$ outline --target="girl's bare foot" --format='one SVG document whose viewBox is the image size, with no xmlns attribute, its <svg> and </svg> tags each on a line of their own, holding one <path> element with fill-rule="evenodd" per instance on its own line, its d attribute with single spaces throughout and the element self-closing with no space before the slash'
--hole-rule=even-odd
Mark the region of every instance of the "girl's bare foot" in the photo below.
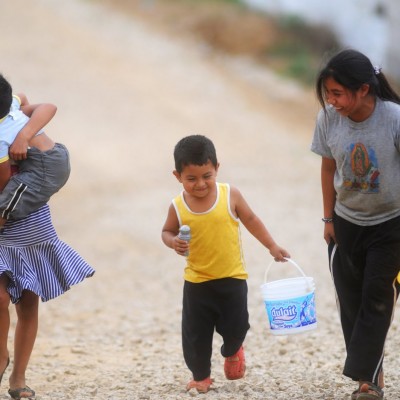
<svg viewBox="0 0 400 400">
<path fill-rule="evenodd" d="M 26 387 L 14 389 L 9 389 L 8 393 L 11 397 L 12 399 L 19 400 L 25 399 L 34 400 L 35 398 L 35 393 L 33 390 L 26 386 Z"/>
<path fill-rule="evenodd" d="M 382 389 L 372 383 L 368 382 L 363 382 L 360 387 L 359 389 L 359 393 L 356 398 L 358 400 L 383 399 L 384 395 L 384 393 Z"/>
</svg>

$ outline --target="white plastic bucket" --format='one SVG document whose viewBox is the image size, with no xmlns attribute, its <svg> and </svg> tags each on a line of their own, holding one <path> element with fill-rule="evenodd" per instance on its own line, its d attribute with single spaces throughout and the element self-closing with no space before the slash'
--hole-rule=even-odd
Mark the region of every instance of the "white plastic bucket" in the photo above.
<svg viewBox="0 0 400 400">
<path fill-rule="evenodd" d="M 307 277 L 299 266 L 292 260 L 286 257 L 286 260 L 296 267 L 302 276 L 300 277 L 279 280 L 270 282 L 267 282 L 267 276 L 270 268 L 274 261 L 271 262 L 265 273 L 264 283 L 261 287 L 264 302 L 270 326 L 271 333 L 275 335 L 285 335 L 303 332 L 317 328 L 317 323 L 315 301 L 315 285 L 312 277 Z"/>
</svg>

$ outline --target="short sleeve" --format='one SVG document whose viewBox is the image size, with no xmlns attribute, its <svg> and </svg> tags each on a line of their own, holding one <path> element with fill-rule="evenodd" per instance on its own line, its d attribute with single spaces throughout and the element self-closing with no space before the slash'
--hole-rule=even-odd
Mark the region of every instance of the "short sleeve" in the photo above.
<svg viewBox="0 0 400 400">
<path fill-rule="evenodd" d="M 21 102 L 20 98 L 16 95 L 13 95 L 13 98 L 12 103 L 10 109 L 9 115 L 13 117 L 14 119 L 16 111 L 17 112 L 21 112 L 20 110 L 21 106 Z"/>
<path fill-rule="evenodd" d="M 328 134 L 329 118 L 329 114 L 322 109 L 318 113 L 312 142 L 311 147 L 311 151 L 323 157 L 330 158 L 334 158 L 329 147 L 327 138 Z"/>
<path fill-rule="evenodd" d="M 2 163 L 8 160 L 9 158 L 9 146 L 7 142 L 0 140 L 0 163 Z"/>
</svg>

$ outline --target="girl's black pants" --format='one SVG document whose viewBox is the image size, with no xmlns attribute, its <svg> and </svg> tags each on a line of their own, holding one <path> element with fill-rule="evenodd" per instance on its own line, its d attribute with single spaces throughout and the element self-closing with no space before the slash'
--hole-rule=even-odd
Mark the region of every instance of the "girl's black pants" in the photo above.
<svg viewBox="0 0 400 400">
<path fill-rule="evenodd" d="M 378 379 L 383 363 L 385 341 L 392 320 L 399 291 L 399 283 L 397 279 L 400 268 L 400 217 L 372 226 L 358 226 L 334 214 L 334 226 L 337 244 L 332 242 L 328 247 L 329 252 L 330 268 L 336 291 L 338 307 L 344 336 L 347 353 L 343 373 L 354 380 L 364 380 L 378 384 Z"/>
</svg>

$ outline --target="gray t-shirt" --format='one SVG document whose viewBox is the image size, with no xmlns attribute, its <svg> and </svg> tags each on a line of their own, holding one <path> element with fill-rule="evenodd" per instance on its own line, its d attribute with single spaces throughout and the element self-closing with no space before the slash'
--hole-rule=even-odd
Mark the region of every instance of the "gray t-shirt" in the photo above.
<svg viewBox="0 0 400 400">
<path fill-rule="evenodd" d="M 361 122 L 355 122 L 347 117 L 343 117 L 330 106 L 326 107 L 326 115 L 322 109 L 318 115 L 311 150 L 323 157 L 334 159 L 337 167 L 334 178 L 334 185 L 337 195 L 335 207 L 335 212 L 340 216 L 353 223 L 366 226 L 381 223 L 400 215 L 400 106 L 392 102 L 377 99 L 374 111 L 369 118 Z"/>
</svg>

